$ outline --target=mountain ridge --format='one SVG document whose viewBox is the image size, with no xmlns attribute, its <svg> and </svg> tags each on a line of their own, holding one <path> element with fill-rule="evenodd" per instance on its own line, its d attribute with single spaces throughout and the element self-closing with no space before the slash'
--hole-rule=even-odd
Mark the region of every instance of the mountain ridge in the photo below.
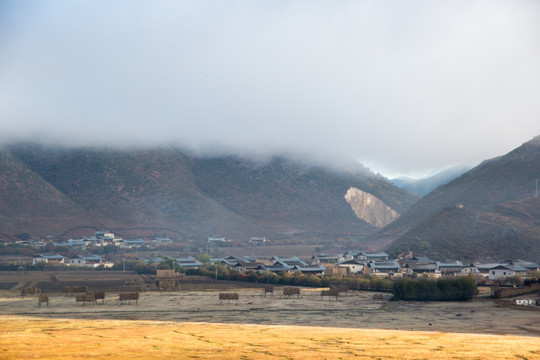
<svg viewBox="0 0 540 360">
<path fill-rule="evenodd" d="M 54 218 L 45 212 L 39 213 L 44 218 L 39 227 L 19 221 L 14 223 L 10 231 L 5 225 L 1 227 L 1 233 L 25 232 L 38 236 L 64 234 L 67 238 L 71 233 L 65 229 L 93 228 L 110 230 L 131 229 L 134 234 L 167 232 L 184 239 L 201 239 L 215 234 L 244 239 L 253 236 L 265 236 L 281 239 L 300 239 L 316 238 L 323 240 L 349 236 L 366 236 L 376 231 L 375 227 L 357 218 L 343 196 L 352 185 L 374 193 L 402 213 L 418 199 L 359 166 L 348 171 L 330 170 L 321 166 L 307 165 L 282 157 L 275 157 L 263 162 L 251 162 L 238 156 L 230 155 L 200 157 L 173 147 L 128 150 L 90 147 L 68 148 L 19 143 L 5 147 L 12 158 L 20 164 L 21 169 L 36 176 L 43 186 L 55 190 L 62 203 L 75 205 L 77 209 Z M 0 197 L 0 218 L 17 211 L 4 206 L 22 193 L 33 193 L 22 185 L 10 192 L 3 191 Z M 37 200 L 36 211 L 53 203 L 46 199 Z M 47 225 L 47 219 L 59 226 Z M 21 203 L 20 210 L 30 205 Z M 14 166 L 12 161 L 6 167 Z M 4 182 L 11 181 L 5 176 Z"/>
<path fill-rule="evenodd" d="M 420 196 L 424 196 L 430 193 L 438 187 L 448 183 L 472 168 L 469 166 L 453 166 L 430 176 L 418 179 L 414 179 L 405 177 L 401 177 L 389 179 L 391 183 L 403 189 Z"/>
<path fill-rule="evenodd" d="M 421 253 L 435 252 L 446 253 L 446 247 L 437 243 L 437 238 L 450 238 L 451 229 L 446 228 L 440 218 L 447 209 L 461 206 L 467 211 L 471 210 L 479 212 L 478 214 L 494 214 L 502 216 L 494 212 L 499 206 L 509 208 L 508 204 L 530 199 L 534 196 L 536 179 L 540 179 L 540 136 L 538 136 L 502 156 L 487 160 L 445 185 L 439 187 L 421 199 L 397 220 L 370 237 L 367 241 L 375 248 L 398 252 L 402 250 L 414 250 Z M 466 254 L 460 252 L 461 247 L 465 247 L 470 238 L 455 236 L 454 253 L 464 258 Z M 490 238 L 500 238 L 497 234 L 498 230 L 496 226 L 488 226 L 491 230 L 485 228 L 482 236 L 485 243 L 489 244 Z M 522 222 L 514 225 L 520 228 L 516 232 L 531 234 L 530 226 Z M 492 251 L 482 250 L 482 245 L 477 242 L 476 257 L 481 255 L 492 256 Z M 507 217 L 499 217 L 499 221 L 513 223 L 517 220 L 507 214 Z M 539 236 L 528 235 L 529 240 L 540 247 Z M 524 254 L 520 251 L 513 251 L 500 250 L 501 254 L 512 255 Z M 430 242 L 430 251 L 418 245 L 423 242 Z M 511 236 L 503 236 L 508 243 L 514 241 Z M 532 226 L 539 235 L 540 230 L 533 222 Z M 457 220 L 447 216 L 447 223 Z M 540 253 L 533 251 L 534 256 L 540 257 Z M 539 206 L 540 204 L 533 201 L 533 206 Z M 430 228 L 430 232 L 424 230 Z"/>
</svg>

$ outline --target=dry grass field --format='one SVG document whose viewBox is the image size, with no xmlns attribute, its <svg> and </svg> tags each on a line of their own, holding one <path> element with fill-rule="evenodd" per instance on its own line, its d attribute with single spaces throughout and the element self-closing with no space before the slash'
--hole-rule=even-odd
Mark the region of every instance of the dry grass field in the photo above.
<svg viewBox="0 0 540 360">
<path fill-rule="evenodd" d="M 142 292 L 137 303 L 119 305 L 117 285 L 133 275 L 119 274 L 102 279 L 87 273 L 31 274 L 0 274 L 0 359 L 104 358 L 145 359 L 159 358 L 196 359 L 346 359 L 350 358 L 385 359 L 540 359 L 540 311 L 509 308 L 491 300 L 481 300 L 469 302 L 390 302 L 388 294 L 383 294 L 383 300 L 373 299 L 373 292 L 351 292 L 337 300 L 320 299 L 320 289 L 303 288 L 301 297 L 287 299 L 280 296 L 282 288 L 276 288 L 274 295 L 263 297 L 261 288 L 232 287 L 225 290 L 239 293 L 239 301 L 220 304 L 218 299 L 219 290 L 207 288 L 174 292 Z M 55 292 L 63 284 L 79 283 L 83 280 L 91 285 L 110 286 L 103 304 L 77 304 L 74 297 Z M 20 299 L 21 286 L 45 285 L 50 299 L 49 306 L 38 306 L 37 298 L 31 296 Z"/>
<path fill-rule="evenodd" d="M 222 324 L 179 322 L 111 320 L 54 319 L 14 316 L 0 316 L 0 359 L 86 359 L 90 358 L 133 359 L 277 359 L 493 359 L 540 359 L 540 342 L 538 337 L 529 337 L 406 331 L 371 329 L 352 329 L 290 326 L 269 326 L 238 324 Z"/>
</svg>

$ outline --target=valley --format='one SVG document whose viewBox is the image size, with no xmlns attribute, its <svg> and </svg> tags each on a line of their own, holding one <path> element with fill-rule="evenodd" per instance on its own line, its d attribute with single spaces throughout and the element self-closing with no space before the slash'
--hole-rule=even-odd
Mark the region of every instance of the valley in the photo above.
<svg viewBox="0 0 540 360">
<path fill-rule="evenodd" d="M 387 358 L 416 359 L 420 357 L 434 359 L 536 359 L 540 353 L 540 312 L 509 306 L 484 298 L 469 302 L 390 302 L 388 293 L 352 291 L 336 299 L 320 298 L 320 288 L 302 288 L 300 297 L 284 298 L 278 286 L 273 295 L 262 296 L 262 285 L 221 283 L 200 281 L 191 284 L 193 288 L 172 292 L 142 292 L 137 302 L 118 304 L 118 291 L 107 291 L 104 304 L 77 304 L 73 296 L 49 292 L 49 306 L 38 306 L 36 297 L 18 298 L 18 286 L 43 281 L 31 274 L 0 273 L 0 283 L 13 285 L 0 289 L 0 349 L 3 359 L 60 357 L 64 358 L 97 357 L 161 358 L 165 357 L 234 359 L 244 357 L 253 359 L 304 358 Z M 55 279 L 83 283 L 87 279 L 96 286 L 96 278 L 89 279 L 84 275 L 57 273 Z M 239 295 L 238 302 L 218 302 L 219 292 L 233 292 Z M 119 273 L 119 279 L 137 282 L 136 275 Z"/>
</svg>

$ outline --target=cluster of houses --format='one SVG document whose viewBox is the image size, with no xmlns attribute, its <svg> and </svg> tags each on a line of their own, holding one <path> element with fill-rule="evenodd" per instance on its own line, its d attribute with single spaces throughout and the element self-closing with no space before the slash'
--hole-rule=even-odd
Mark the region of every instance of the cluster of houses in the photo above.
<svg viewBox="0 0 540 360">
<path fill-rule="evenodd" d="M 124 249 L 128 249 L 139 248 L 143 246 L 154 247 L 157 245 L 171 244 L 173 240 L 167 237 L 156 237 L 150 240 L 138 239 L 127 239 L 108 231 L 96 231 L 93 236 L 89 236 L 73 239 L 71 238 L 64 242 L 53 242 L 53 247 L 63 247 L 84 249 L 94 247 L 102 247 L 112 245 Z M 22 240 L 14 242 L 17 244 L 38 249 L 47 247 L 47 241 L 42 240 L 38 241 L 30 240 Z"/>
<path fill-rule="evenodd" d="M 264 245 L 268 243 L 269 243 L 267 238 L 265 237 L 252 237 L 248 240 L 248 244 L 253 245 Z M 212 243 L 224 243 L 231 242 L 231 240 L 225 237 L 212 236 L 207 238 L 207 242 Z"/>
<path fill-rule="evenodd" d="M 430 277 L 451 276 L 458 276 L 472 273 L 476 275 L 480 275 L 489 280 L 498 280 L 518 275 L 526 277 L 532 272 L 540 269 L 540 265 L 536 262 L 521 260 L 508 260 L 503 262 L 491 263 L 485 263 L 477 262 L 465 265 L 461 261 L 443 262 L 430 259 L 424 256 L 420 256 L 414 257 L 411 255 L 405 258 L 396 260 L 389 259 L 389 255 L 383 252 L 373 253 L 361 251 L 359 252 L 348 251 L 343 254 L 331 255 L 327 255 L 323 254 L 312 258 L 314 263 L 331 263 L 338 267 L 347 267 L 350 273 L 363 273 L 377 275 L 383 277 L 391 277 L 407 275 L 420 274 Z"/>
<path fill-rule="evenodd" d="M 56 247 L 58 246 L 83 248 L 92 247 L 100 247 L 112 245 L 124 249 L 128 249 L 139 248 L 143 246 L 147 246 L 151 247 L 160 244 L 172 244 L 172 239 L 165 237 L 156 237 L 152 240 L 134 239 L 129 240 L 108 231 L 96 231 L 93 236 L 74 239 L 69 239 L 64 242 L 55 242 L 52 244 Z"/>
<path fill-rule="evenodd" d="M 139 248 L 145 246 L 151 248 L 157 247 L 164 245 L 172 244 L 173 240 L 167 237 L 156 237 L 147 240 L 141 239 L 126 239 L 112 232 L 106 231 L 96 231 L 93 236 L 87 236 L 75 239 L 69 239 L 64 242 L 53 242 L 54 246 L 85 248 L 94 246 L 95 247 L 101 247 L 110 245 L 125 249 Z M 38 248 L 43 248 L 47 245 L 45 241 L 37 241 L 28 240 L 24 241 L 18 241 L 16 244 Z M 212 236 L 205 239 L 209 243 L 219 244 L 232 242 L 231 240 L 225 237 Z M 268 239 L 265 237 L 252 237 L 248 240 L 248 244 L 253 245 L 264 245 L 268 243 Z"/>
<path fill-rule="evenodd" d="M 106 231 L 96 231 L 93 236 L 86 236 L 74 239 L 69 239 L 64 242 L 53 242 L 54 246 L 72 247 L 85 248 L 93 246 L 101 247 L 109 245 L 117 246 L 121 248 L 130 249 L 143 246 L 154 247 L 157 245 L 165 245 L 173 243 L 173 240 L 167 237 L 155 237 L 152 239 L 147 240 L 141 239 L 126 239 L 112 232 Z M 16 244 L 36 248 L 45 248 L 47 242 L 43 240 L 38 241 L 30 240 L 21 240 L 16 242 Z M 252 237 L 248 240 L 248 244 L 253 245 L 264 245 L 270 242 L 266 237 Z M 231 240 L 225 237 L 212 236 L 206 239 L 207 242 L 216 244 L 232 242 Z"/>
<path fill-rule="evenodd" d="M 39 263 L 64 264 L 72 266 L 86 267 L 91 268 L 95 268 L 101 266 L 107 268 L 111 268 L 114 264 L 108 261 L 97 255 L 91 255 L 87 256 L 79 255 L 75 255 L 68 258 L 58 254 L 51 255 L 43 254 L 39 254 L 34 256 L 32 260 L 32 265 L 35 265 Z"/>
<path fill-rule="evenodd" d="M 347 251 L 339 254 L 322 254 L 314 256 L 310 259 L 301 259 L 297 256 L 289 257 L 279 257 L 275 256 L 269 259 L 259 259 L 251 256 L 243 257 L 227 256 L 229 257 L 210 259 L 214 263 L 221 263 L 242 272 L 247 272 L 253 270 L 259 272 L 300 272 L 306 274 L 320 275 L 327 274 L 339 275 L 356 274 L 368 274 L 380 277 L 397 277 L 414 274 L 432 277 L 465 275 L 469 273 L 480 275 L 490 280 L 499 280 L 521 274 L 525 278 L 533 271 L 540 270 L 540 265 L 536 262 L 520 260 L 508 261 L 497 263 L 476 263 L 464 265 L 461 261 L 445 262 L 435 261 L 423 256 L 413 257 L 411 253 L 404 259 L 391 259 L 387 253 L 383 252 Z M 92 237 L 85 237 L 78 239 L 73 239 L 60 243 L 54 243 L 55 246 L 63 246 L 81 248 L 112 245 L 129 249 L 146 245 L 149 241 L 141 240 L 128 240 L 107 231 L 96 231 Z M 39 262 L 58 263 L 88 267 L 112 267 L 112 263 L 97 255 L 86 256 L 76 255 L 66 259 L 60 255 L 51 255 L 39 254 L 33 258 L 33 266 Z M 174 259 L 180 268 L 196 268 L 204 265 L 192 256 Z M 159 244 L 167 244 L 173 241 L 168 238 L 154 238 L 151 242 Z M 253 244 L 263 244 L 268 240 L 264 237 L 249 239 Z M 147 263 L 151 262 L 157 264 L 165 259 L 159 258 L 152 259 L 138 259 Z M 227 238 L 211 237 L 208 242 L 224 242 Z"/>
<path fill-rule="evenodd" d="M 380 277 L 398 277 L 415 274 L 435 278 L 443 276 L 459 276 L 471 273 L 480 275 L 489 280 L 498 280 L 517 275 L 526 277 L 532 272 L 540 269 L 540 265 L 535 262 L 519 260 L 500 263 L 476 263 L 465 265 L 460 261 L 448 262 L 435 261 L 422 256 L 396 260 L 389 259 L 389 255 L 384 252 L 356 252 L 348 251 L 343 254 L 333 255 L 324 254 L 313 256 L 309 262 L 303 260 L 296 256 L 290 257 L 272 257 L 268 260 L 260 259 L 250 256 L 230 256 L 223 258 L 213 258 L 210 262 L 223 264 L 241 272 L 256 271 L 261 273 L 270 272 L 275 273 L 284 272 L 300 272 L 304 274 L 322 275 L 327 274 L 339 275 L 356 274 L 368 274 Z M 192 256 L 174 259 L 180 268 L 196 268 L 204 265 Z M 139 259 L 147 263 L 159 263 L 165 259 L 159 258 L 152 259 Z"/>
<path fill-rule="evenodd" d="M 276 273 L 284 271 L 289 272 L 299 271 L 303 273 L 310 274 L 321 275 L 325 273 L 326 268 L 319 264 L 315 265 L 311 265 L 296 256 L 286 258 L 282 258 L 275 256 L 268 260 L 261 260 L 251 256 L 239 257 L 229 256 L 225 258 L 213 258 L 209 261 L 213 263 L 223 264 L 237 271 L 242 272 L 256 271 L 261 272 L 272 272 Z M 204 265 L 192 256 L 181 258 L 175 258 L 176 264 L 182 268 L 197 268 Z M 166 259 L 160 258 L 148 259 L 138 258 L 148 264 L 152 263 L 156 264 Z"/>
<path fill-rule="evenodd" d="M 115 246 L 122 249 L 131 249 L 144 247 L 153 248 L 160 247 L 164 245 L 172 244 L 173 240 L 167 237 L 155 237 L 151 239 L 125 239 L 121 236 L 109 231 L 96 231 L 93 236 L 86 236 L 74 239 L 71 238 L 63 242 L 53 242 L 54 247 L 84 248 L 111 246 Z M 37 241 L 31 240 L 20 240 L 15 243 L 23 246 L 32 247 L 38 249 L 46 247 L 47 241 L 41 240 Z M 225 237 L 212 236 L 206 239 L 207 243 L 219 244 L 228 243 L 232 241 Z M 265 245 L 269 243 L 267 237 L 251 237 L 247 243 L 251 245 Z"/>
</svg>

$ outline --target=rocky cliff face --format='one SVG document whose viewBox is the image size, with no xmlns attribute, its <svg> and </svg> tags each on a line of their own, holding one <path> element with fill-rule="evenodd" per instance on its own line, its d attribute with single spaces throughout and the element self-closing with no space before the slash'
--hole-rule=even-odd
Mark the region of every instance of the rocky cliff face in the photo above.
<svg viewBox="0 0 540 360">
<path fill-rule="evenodd" d="M 389 224 L 399 217 L 399 214 L 374 195 L 353 187 L 350 187 L 346 194 L 345 198 L 358 218 L 378 228 L 381 228 Z"/>
</svg>

